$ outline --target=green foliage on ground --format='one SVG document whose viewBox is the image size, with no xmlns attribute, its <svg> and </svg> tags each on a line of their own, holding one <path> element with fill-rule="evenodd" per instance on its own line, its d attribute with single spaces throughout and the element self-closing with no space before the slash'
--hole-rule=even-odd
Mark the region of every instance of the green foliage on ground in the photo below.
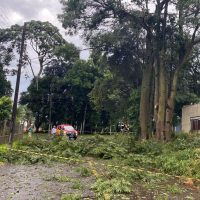
<svg viewBox="0 0 200 200">
<path fill-rule="evenodd" d="M 180 195 L 185 192 L 183 188 L 167 176 L 164 175 L 165 173 L 173 175 L 178 175 L 196 178 L 200 178 L 200 162 L 199 158 L 200 152 L 200 135 L 188 135 L 184 134 L 180 135 L 170 142 L 166 143 L 162 143 L 154 140 L 148 141 L 137 141 L 134 137 L 122 134 L 111 136 L 80 136 L 77 141 L 70 141 L 65 138 L 40 139 L 34 138 L 30 139 L 26 138 L 19 142 L 15 143 L 14 147 L 28 152 L 30 151 L 42 153 L 39 155 L 0 149 L 0 162 L 5 162 L 22 164 L 51 163 L 52 161 L 67 162 L 67 161 L 41 155 L 44 154 L 66 157 L 64 158 L 75 159 L 83 161 L 89 158 L 95 161 L 94 167 L 99 173 L 97 180 L 92 187 L 98 199 L 103 199 L 103 196 L 107 193 L 111 198 L 118 199 L 126 199 L 131 193 L 135 191 L 135 183 L 139 183 L 146 191 L 162 191 L 166 193 L 166 195 Z M 69 177 L 64 177 L 57 174 L 44 178 L 48 181 L 67 182 L 71 182 L 73 189 L 80 190 L 84 187 L 79 182 L 71 180 Z M 83 177 L 87 177 L 92 175 L 92 169 L 84 166 L 74 168 Z M 63 196 L 63 199 L 75 199 L 80 197 Z M 162 172 L 161 174 L 157 174 L 156 172 Z M 157 196 L 159 199 L 159 192 Z"/>
<path fill-rule="evenodd" d="M 76 141 L 70 141 L 66 138 L 55 138 L 51 140 L 45 140 L 24 138 L 21 142 L 16 143 L 15 148 L 24 150 L 37 152 L 70 158 L 81 159 L 83 157 L 93 157 L 101 160 L 106 163 L 110 163 L 122 166 L 129 166 L 135 168 L 144 168 L 150 170 L 155 170 L 174 175 L 188 176 L 189 177 L 200 178 L 200 161 L 199 157 L 200 153 L 200 136 L 196 135 L 191 136 L 182 134 L 171 142 L 167 143 L 163 143 L 152 140 L 148 141 L 137 141 L 131 136 L 119 134 L 114 136 L 89 136 L 81 137 Z M 38 162 L 45 163 L 55 159 L 40 155 L 29 154 L 18 152 L 8 151 L 6 152 L 0 151 L 0 161 L 6 162 L 27 164 L 26 163 L 34 164 Z M 90 173 L 84 170 L 81 171 L 82 175 Z"/>
<path fill-rule="evenodd" d="M 44 178 L 45 181 L 49 181 L 64 182 L 71 182 L 71 178 L 66 176 L 64 176 L 60 174 L 55 174 L 45 177 Z"/>
<path fill-rule="evenodd" d="M 90 168 L 86 167 L 80 167 L 75 170 L 79 173 L 81 173 L 79 174 L 83 177 L 88 177 L 92 175 L 92 170 Z"/>
<path fill-rule="evenodd" d="M 93 186 L 94 191 L 95 190 L 98 197 L 101 197 L 106 193 L 110 195 L 112 197 L 116 194 L 118 194 L 131 193 L 132 189 L 131 190 L 132 186 L 131 182 L 130 182 L 125 179 L 114 178 L 110 180 L 108 178 L 107 180 L 99 179 L 97 181 Z"/>
</svg>

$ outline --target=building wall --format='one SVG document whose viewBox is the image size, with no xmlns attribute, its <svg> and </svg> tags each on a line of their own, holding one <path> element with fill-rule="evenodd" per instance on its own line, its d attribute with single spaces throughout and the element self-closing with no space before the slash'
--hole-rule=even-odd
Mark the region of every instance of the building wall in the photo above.
<svg viewBox="0 0 200 200">
<path fill-rule="evenodd" d="M 182 109 L 182 131 L 185 132 L 190 132 L 191 126 L 191 121 L 190 123 L 191 118 L 198 117 L 200 117 L 200 104 L 196 104 L 192 105 L 184 106 Z"/>
</svg>

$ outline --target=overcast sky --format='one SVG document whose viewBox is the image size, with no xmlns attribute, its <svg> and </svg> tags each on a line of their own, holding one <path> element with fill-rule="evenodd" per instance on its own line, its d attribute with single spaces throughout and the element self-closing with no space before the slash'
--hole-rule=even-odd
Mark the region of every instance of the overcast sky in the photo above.
<svg viewBox="0 0 200 200">
<path fill-rule="evenodd" d="M 22 25 L 24 22 L 32 20 L 48 21 L 59 28 L 61 33 L 68 42 L 72 42 L 73 43 L 78 47 L 82 48 L 84 47 L 83 43 L 79 37 L 78 36 L 74 37 L 70 37 L 65 34 L 65 30 L 62 27 L 61 23 L 58 21 L 57 16 L 58 14 L 62 13 L 61 9 L 61 5 L 58 0 L 0 0 L 0 28 L 4 28 L 14 24 L 18 24 Z M 27 68 L 27 69 L 23 71 L 21 79 L 20 91 L 25 91 L 30 83 L 30 81 L 32 77 L 30 71 L 31 70 Z M 89 55 L 89 51 L 84 51 L 80 54 L 82 59 L 87 59 Z M 8 77 L 12 84 L 12 87 L 14 87 L 15 81 L 15 77 Z M 25 77 L 25 73 L 29 74 L 30 78 L 26 79 Z M 37 63 L 34 64 L 37 65 Z"/>
</svg>

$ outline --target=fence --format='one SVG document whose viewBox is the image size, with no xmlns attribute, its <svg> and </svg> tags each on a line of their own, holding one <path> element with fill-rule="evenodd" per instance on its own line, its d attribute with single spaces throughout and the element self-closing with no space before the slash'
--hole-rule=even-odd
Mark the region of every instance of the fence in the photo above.
<svg viewBox="0 0 200 200">
<path fill-rule="evenodd" d="M 10 132 L 11 128 L 10 127 L 10 123 L 8 122 L 2 122 L 4 123 L 0 123 L 0 144 L 8 143 L 9 139 Z M 14 140 L 17 140 L 23 138 L 23 127 L 19 124 L 17 124 L 15 130 Z"/>
<path fill-rule="evenodd" d="M 3 144 L 8 143 L 9 139 L 9 135 L 3 135 L 5 136 L 0 136 L 0 144 Z M 23 138 L 23 133 L 19 133 L 21 134 L 15 134 L 14 136 L 14 140 L 18 140 Z"/>
</svg>

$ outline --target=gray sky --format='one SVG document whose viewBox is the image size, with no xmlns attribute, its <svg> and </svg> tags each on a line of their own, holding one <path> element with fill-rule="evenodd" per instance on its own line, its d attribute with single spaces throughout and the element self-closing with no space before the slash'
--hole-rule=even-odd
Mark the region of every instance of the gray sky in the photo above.
<svg viewBox="0 0 200 200">
<path fill-rule="evenodd" d="M 82 41 L 81 40 L 78 36 L 71 37 L 66 35 L 65 32 L 57 18 L 58 14 L 62 13 L 61 9 L 61 5 L 58 0 L 0 0 L 0 28 L 3 28 L 8 27 L 14 24 L 18 24 L 22 25 L 25 21 L 36 20 L 44 21 L 48 21 L 59 28 L 61 33 L 68 42 L 70 42 L 74 43 L 77 47 L 82 48 L 80 49 L 85 48 Z M 21 79 L 20 92 L 25 91 L 30 83 L 30 81 L 32 78 L 29 67 L 26 67 L 26 70 L 23 70 L 22 76 Z M 89 55 L 89 51 L 84 51 L 80 54 L 82 59 L 87 59 Z M 17 77 L 8 77 L 12 84 L 13 88 L 15 84 L 15 78 Z M 31 76 L 27 80 L 25 77 L 25 73 L 27 73 Z M 35 62 L 35 66 L 37 69 L 37 62 Z M 16 63 L 11 63 L 14 64 Z"/>
</svg>

